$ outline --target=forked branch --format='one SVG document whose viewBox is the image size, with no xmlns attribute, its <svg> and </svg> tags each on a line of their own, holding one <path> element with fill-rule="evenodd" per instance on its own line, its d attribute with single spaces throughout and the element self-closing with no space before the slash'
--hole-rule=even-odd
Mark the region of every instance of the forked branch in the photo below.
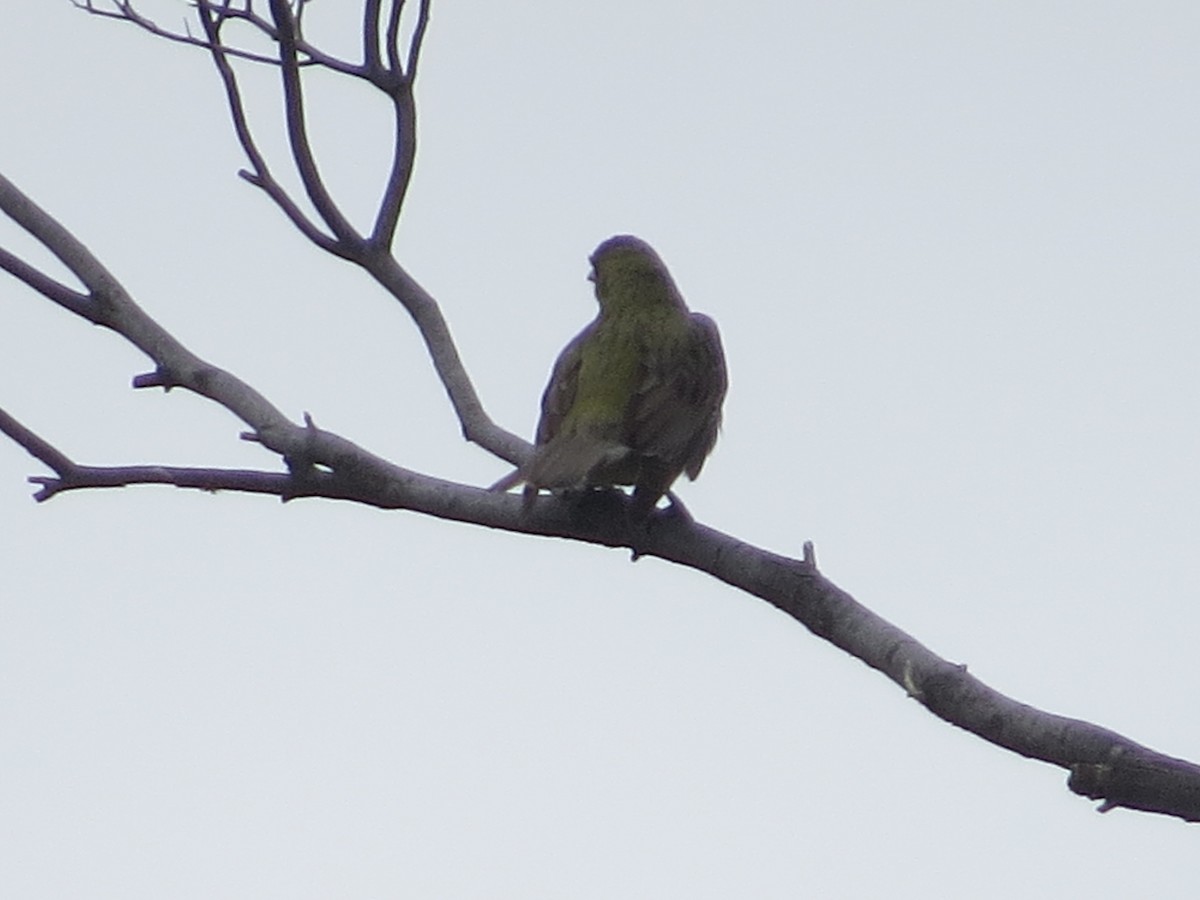
<svg viewBox="0 0 1200 900">
<path fill-rule="evenodd" d="M 467 439 L 509 462 L 522 462 L 530 447 L 526 441 L 496 424 L 486 412 L 457 351 L 440 308 L 390 251 L 413 170 L 416 150 L 416 116 L 412 90 L 430 16 L 430 0 L 419 0 L 406 50 L 401 51 L 403 0 L 389 0 L 385 13 L 380 0 L 367 2 L 363 13 L 363 60 L 357 64 L 335 59 L 303 39 L 299 24 L 305 4 L 293 7 L 285 0 L 268 0 L 269 16 L 259 13 L 253 0 L 236 5 L 230 0 L 194 0 L 203 38 L 184 33 L 185 42 L 205 48 L 211 55 L 226 94 L 234 130 L 250 165 L 240 175 L 265 193 L 315 246 L 361 267 L 409 312 L 418 328 Z M 390 99 L 394 137 L 392 158 L 370 230 L 365 236 L 345 215 L 327 189 L 307 135 L 302 70 L 315 64 L 365 81 Z M 292 161 L 316 218 L 311 217 L 274 174 L 251 129 L 233 61 L 249 57 L 226 39 L 225 29 L 231 23 L 246 23 L 277 44 L 279 55 L 267 61 L 279 70 Z M 113 0 L 110 8 L 101 9 L 91 0 L 78 5 L 95 15 L 123 20 L 158 36 L 167 30 L 137 12 L 131 0 Z"/>
</svg>

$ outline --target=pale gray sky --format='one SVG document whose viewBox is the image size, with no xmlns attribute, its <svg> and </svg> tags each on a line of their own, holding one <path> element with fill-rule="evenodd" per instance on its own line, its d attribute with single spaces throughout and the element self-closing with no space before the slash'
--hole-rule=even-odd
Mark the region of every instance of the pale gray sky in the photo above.
<svg viewBox="0 0 1200 900">
<path fill-rule="evenodd" d="M 419 165 L 397 243 L 400 258 L 440 301 L 490 413 L 527 434 L 553 355 L 593 314 L 585 257 L 603 237 L 629 230 L 659 248 L 692 305 L 721 323 L 732 378 L 724 434 L 701 479 L 680 492 L 701 521 L 784 554 L 813 539 L 825 574 L 940 653 L 1022 701 L 1108 726 L 1166 753 L 1200 760 L 1195 547 L 1200 529 L 1200 115 L 1200 9 L 1193 3 L 826 3 L 519 0 L 436 4 L 421 73 Z M 1195 827 L 1123 810 L 1101 816 L 1065 790 L 1063 771 L 1017 758 L 937 721 L 890 683 L 760 602 L 688 570 L 615 552 L 330 503 L 205 495 L 152 487 L 71 495 L 35 506 L 24 478 L 42 471 L 19 447 L 0 441 L 0 895 L 24 898 L 376 898 L 1193 897 L 1200 870 Z M 235 171 L 242 165 L 207 58 L 49 0 L 17 0 L 0 28 L 0 167 L 100 255 L 150 312 L 199 354 L 247 379 L 275 402 L 402 464 L 441 476 L 488 484 L 506 467 L 463 441 L 405 313 L 347 265 L 319 255 Z M 82 462 L 275 466 L 227 413 L 194 396 L 128 390 L 147 362 L 125 344 L 0 277 L 0 404 Z M 317 143 L 333 187 L 362 216 L 380 182 L 387 137 L 377 101 L 327 80 L 315 90 Z M 264 76 L 254 93 L 265 118 L 278 108 Z M 330 18 L 352 4 L 323 0 L 312 8 Z M 5 221 L 0 243 L 26 248 Z"/>
</svg>

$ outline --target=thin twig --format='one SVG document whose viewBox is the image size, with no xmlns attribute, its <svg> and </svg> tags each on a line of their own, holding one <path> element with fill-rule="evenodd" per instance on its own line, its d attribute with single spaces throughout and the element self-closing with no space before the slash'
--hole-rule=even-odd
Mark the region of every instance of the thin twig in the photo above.
<svg viewBox="0 0 1200 900">
<path fill-rule="evenodd" d="M 20 423 L 4 410 L 0 408 L 0 430 L 20 446 L 24 448 L 33 456 L 61 476 L 75 467 L 74 463 L 64 454 L 48 442 Z"/>
<path fill-rule="evenodd" d="M 306 6 L 303 2 L 297 5 L 298 13 L 294 20 L 294 40 L 298 55 L 306 58 L 297 60 L 297 64 L 302 67 L 316 65 L 359 78 L 368 77 L 364 67 L 325 53 L 304 39 L 301 33 L 300 19 Z M 214 6 L 213 0 L 195 0 L 197 8 L 219 9 L 223 18 L 245 22 L 273 42 L 279 43 L 279 33 L 276 23 L 255 13 L 249 3 L 242 9 L 232 7 L 229 0 L 224 0 L 219 7 Z M 279 58 L 270 56 L 267 60 L 274 65 L 279 65 Z"/>
<path fill-rule="evenodd" d="M 405 71 L 406 76 L 410 83 L 415 80 L 419 58 L 430 16 L 430 0 L 420 0 L 420 5 L 417 20 L 409 47 L 408 59 Z"/>
<path fill-rule="evenodd" d="M 409 50 L 409 63 L 406 71 L 400 72 L 397 46 L 399 21 L 403 6 L 403 0 L 393 0 L 387 33 L 388 58 L 392 76 L 400 75 L 391 89 L 385 88 L 393 100 L 393 130 L 394 140 L 392 164 L 373 229 L 368 240 L 373 248 L 390 248 L 395 234 L 406 193 L 412 177 L 416 154 L 416 134 L 417 124 L 414 97 L 415 65 L 428 20 L 428 3 L 423 0 Z"/>
<path fill-rule="evenodd" d="M 296 64 L 296 49 L 292 14 L 286 0 L 270 0 L 270 7 L 276 24 L 280 53 L 280 70 L 284 94 L 286 126 L 291 152 L 307 194 L 319 214 L 339 242 L 346 247 L 363 245 L 363 239 L 344 216 L 329 194 L 319 173 L 307 134 L 303 96 L 299 70 Z"/>
<path fill-rule="evenodd" d="M 243 179 L 266 192 L 298 229 L 322 250 L 344 258 L 348 255 L 338 242 L 323 232 L 309 219 L 272 175 L 268 164 L 259 149 L 250 129 L 235 72 L 228 60 L 225 48 L 220 38 L 221 23 L 215 17 L 206 3 L 197 10 L 208 38 L 213 62 L 223 83 L 236 136 L 253 168 L 253 172 L 243 171 L 239 173 Z"/>
<path fill-rule="evenodd" d="M 375 223 L 368 241 L 372 248 L 382 251 L 390 250 L 413 171 L 416 153 L 416 118 L 411 86 L 405 85 L 393 98 L 393 126 L 394 140 L 392 164 L 382 196 Z"/>
<path fill-rule="evenodd" d="M 315 484 L 307 488 L 295 486 L 293 476 L 287 473 L 241 470 L 146 465 L 142 466 L 103 467 L 79 466 L 58 478 L 35 476 L 28 479 L 42 487 L 34 496 L 38 502 L 45 502 L 58 494 L 78 490 L 126 487 L 141 484 L 161 484 L 213 493 L 224 491 L 278 496 L 285 500 L 306 496 L 322 496 L 329 488 Z"/>
<path fill-rule="evenodd" d="M 52 470 L 56 476 L 32 476 L 27 480 L 42 487 L 34 496 L 40 503 L 62 492 L 84 489 L 122 487 L 137 484 L 170 484 L 183 488 L 193 488 L 206 491 L 229 490 L 241 492 L 274 494 L 289 499 L 294 496 L 316 496 L 316 492 L 335 488 L 340 480 L 331 474 L 313 470 L 302 479 L 286 473 L 223 469 L 159 466 L 135 466 L 101 467 L 78 465 L 47 441 L 19 422 L 4 410 L 0 408 L 0 431 Z"/>
<path fill-rule="evenodd" d="M 94 311 L 88 296 L 72 289 L 34 267 L 5 249 L 0 247 L 0 268 L 8 272 L 44 296 L 61 306 L 85 318 L 90 318 Z M 4 191 L 4 186 L 0 183 L 0 191 Z"/>
<path fill-rule="evenodd" d="M 188 31 L 174 31 L 161 25 L 138 11 L 129 0 L 112 0 L 115 10 L 105 10 L 94 5 L 94 0 L 69 0 L 77 8 L 94 16 L 128 22 L 150 34 L 168 41 L 211 51 L 215 47 L 210 41 L 196 37 Z M 297 65 L 303 68 L 319 66 L 360 78 L 368 78 L 365 68 L 321 51 L 304 40 L 297 40 L 297 51 L 304 59 L 298 59 Z M 198 13 L 204 11 L 220 11 L 223 18 L 240 20 L 247 23 L 274 41 L 274 29 L 268 21 L 246 9 L 236 9 L 227 0 L 219 5 L 207 0 L 193 0 Z M 226 55 L 254 63 L 275 66 L 280 64 L 278 58 L 226 45 L 222 48 Z"/>
<path fill-rule="evenodd" d="M 366 0 L 363 16 L 363 53 L 364 67 L 370 74 L 371 78 L 378 78 L 382 68 L 379 44 L 379 28 L 381 0 Z"/>
<path fill-rule="evenodd" d="M 415 155 L 415 114 L 411 91 L 412 72 L 376 70 L 371 80 L 393 97 L 395 137 L 392 166 L 369 240 L 364 241 L 356 234 L 330 198 L 316 170 L 305 131 L 298 69 L 293 65 L 282 65 L 289 135 L 296 163 L 310 198 L 335 235 L 331 237 L 310 219 L 274 178 L 251 133 L 235 75 L 221 39 L 220 24 L 236 13 L 227 0 L 222 6 L 207 0 L 196 0 L 214 62 L 225 87 L 235 131 L 253 170 L 240 172 L 241 177 L 266 192 L 295 226 L 319 248 L 363 267 L 410 312 L 426 343 L 434 366 L 460 421 L 464 437 L 506 460 L 519 464 L 529 452 L 529 442 L 497 425 L 485 411 L 465 370 L 438 304 L 389 253 L 412 172 Z M 294 61 L 296 51 L 289 9 L 283 0 L 271 0 L 276 20 L 269 32 L 280 41 L 280 62 Z M 430 2 L 422 0 L 409 54 L 409 66 L 415 66 L 428 21 Z M 402 3 L 396 0 L 388 7 L 390 47 L 396 48 Z M 381 0 L 369 0 L 364 22 L 378 24 Z M 364 35 L 365 70 L 371 69 L 369 47 L 378 44 L 378 34 Z M 263 21 L 248 8 L 235 14 Z M 160 375 L 166 384 L 173 384 L 174 373 L 167 371 Z M 389 62 L 398 68 L 400 56 L 392 54 Z"/>
<path fill-rule="evenodd" d="M 400 22 L 403 14 L 404 0 L 391 0 L 384 43 L 387 51 L 388 66 L 392 74 L 403 77 L 405 73 L 401 67 L 401 62 L 399 52 L 399 38 Z"/>
</svg>

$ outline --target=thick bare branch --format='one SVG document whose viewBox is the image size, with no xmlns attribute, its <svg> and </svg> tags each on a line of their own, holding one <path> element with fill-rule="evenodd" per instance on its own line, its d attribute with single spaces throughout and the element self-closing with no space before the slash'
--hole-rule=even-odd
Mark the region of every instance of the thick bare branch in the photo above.
<svg viewBox="0 0 1200 900">
<path fill-rule="evenodd" d="M 464 437 L 505 460 L 518 464 L 525 460 L 531 448 L 528 442 L 497 425 L 486 412 L 462 363 L 448 326 L 437 303 L 393 257 L 380 255 L 368 259 L 366 265 L 372 276 L 401 303 L 414 319 L 428 349 L 436 371 L 446 390 L 463 430 Z"/>
<path fill-rule="evenodd" d="M 638 551 L 702 570 L 779 608 L 820 636 L 883 673 L 940 718 L 1021 755 L 1063 767 L 1070 772 L 1069 787 L 1078 794 L 1105 801 L 1102 811 L 1120 806 L 1176 816 L 1189 821 L 1200 821 L 1200 766 L 1157 753 L 1114 732 L 1089 723 L 1044 712 L 1009 698 L 970 675 L 965 665 L 954 664 L 936 655 L 913 637 L 867 609 L 817 571 L 814 564 L 773 554 L 711 529 L 681 520 L 653 530 Z"/>
<path fill-rule="evenodd" d="M 214 400 L 227 408 L 253 429 L 264 445 L 282 454 L 295 450 L 294 432 L 304 430 L 289 421 L 259 393 L 227 372 L 204 361 L 192 353 L 140 308 L 116 278 L 66 229 L 6 179 L 0 176 L 0 209 L 50 250 L 90 290 L 86 302 L 62 305 L 92 322 L 107 327 L 120 334 L 145 353 L 157 365 L 153 379 L 142 379 L 137 386 L 183 387 Z"/>
<path fill-rule="evenodd" d="M 82 295 L 70 289 L 7 252 L 5 269 L 63 307 L 98 324 L 103 324 L 104 311 L 96 302 L 97 298 L 107 293 L 116 280 L 72 234 L 22 192 L 8 179 L 0 174 L 0 210 L 53 253 L 89 290 L 90 296 Z"/>
<path fill-rule="evenodd" d="M 384 508 L 406 509 L 456 521 L 634 549 L 636 555 L 652 555 L 703 571 L 775 605 L 817 634 L 878 669 L 939 716 L 1004 748 L 1069 769 L 1072 790 L 1105 801 L 1104 809 L 1124 806 L 1200 820 L 1200 767 L 1156 753 L 1104 728 L 1034 710 L 988 688 L 959 666 L 942 660 L 906 633 L 868 611 L 818 573 L 811 561 L 788 559 L 751 546 L 668 511 L 656 517 L 648 529 L 631 531 L 623 494 L 602 494 L 577 503 L 542 497 L 526 511 L 520 498 L 444 481 L 402 469 L 329 432 L 290 424 L 234 376 L 199 362 L 153 322 L 116 286 L 107 286 L 105 323 L 145 350 L 150 346 L 160 369 L 151 382 L 182 385 L 217 400 L 256 427 L 255 436 L 288 460 L 291 474 L 143 466 L 107 468 L 80 466 L 7 416 L 0 416 L 0 429 L 55 471 L 58 478 L 38 478 L 41 498 L 76 488 L 123 486 L 136 483 L 165 483 L 205 490 L 242 490 L 288 497 L 313 496 L 352 500 Z M 397 282 L 395 291 L 412 293 L 414 314 L 441 320 L 436 307 L 397 265 L 381 274 Z M 87 257 L 51 243 L 61 257 L 72 258 L 85 284 L 97 281 Z M 490 425 L 471 392 L 466 399 Z M 422 333 L 435 334 L 439 326 L 424 322 Z"/>
<path fill-rule="evenodd" d="M 0 428 L 53 468 L 59 477 L 30 479 L 43 486 L 39 500 L 72 489 L 154 483 L 211 491 L 226 490 L 271 494 L 286 499 L 309 497 L 349 500 L 387 509 L 406 509 L 449 520 L 506 530 L 634 549 L 636 556 L 654 556 L 702 571 L 773 605 L 812 631 L 886 675 L 934 714 L 1001 747 L 1069 770 L 1069 788 L 1092 799 L 1103 799 L 1102 811 L 1124 806 L 1200 822 L 1200 766 L 1157 753 L 1114 732 L 1085 722 L 1050 714 L 1019 703 L 982 683 L 961 666 L 942 659 L 908 634 L 871 612 L 823 576 L 812 561 L 787 558 L 752 546 L 668 510 L 655 516 L 647 530 L 630 528 L 624 495 L 612 491 L 572 502 L 541 496 L 526 510 L 520 498 L 425 476 L 400 468 L 329 432 L 308 428 L 307 452 L 333 472 L 310 468 L 299 474 L 144 466 L 106 468 L 78 466 L 0 412 Z"/>
<path fill-rule="evenodd" d="M 321 496 L 418 511 L 443 518 L 510 530 L 634 548 L 637 555 L 653 555 L 704 571 L 769 602 L 826 639 L 884 673 L 939 716 L 1007 749 L 1069 769 L 1072 790 L 1105 801 L 1104 807 L 1125 806 L 1200 820 L 1200 767 L 1157 754 L 1106 729 L 1034 710 L 994 691 L 865 608 L 820 575 L 811 563 L 777 556 L 691 522 L 685 516 L 660 515 L 648 532 L 630 533 L 623 500 L 604 496 L 592 511 L 559 500 L 541 499 L 525 514 L 520 499 L 423 476 L 397 467 L 326 431 L 289 424 L 250 389 L 232 376 L 199 362 L 145 315 L 86 251 L 41 220 L 46 215 L 25 200 L 23 221 L 88 285 L 95 285 L 106 295 L 104 322 L 150 354 L 160 366 L 146 383 L 182 385 L 217 400 L 256 428 L 256 436 L 290 462 L 292 475 L 144 467 L 97 468 L 76 466 L 64 455 L 5 416 L 2 430 L 57 472 L 58 479 L 41 479 L 43 497 L 74 488 L 161 482 L 203 489 L 246 490 L 288 497 Z M 372 273 L 406 304 L 431 342 L 430 353 L 450 369 L 462 368 L 439 310 L 425 292 L 389 257 Z M 490 422 L 469 385 L 448 380 L 447 387 L 463 421 L 483 430 L 475 439 L 496 441 L 498 453 L 519 458 L 520 445 L 504 446 L 503 433 Z"/>
</svg>

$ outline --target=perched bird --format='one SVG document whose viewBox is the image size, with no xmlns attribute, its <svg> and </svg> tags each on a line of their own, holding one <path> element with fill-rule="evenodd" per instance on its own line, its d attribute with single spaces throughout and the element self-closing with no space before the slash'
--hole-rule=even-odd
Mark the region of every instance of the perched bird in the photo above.
<svg viewBox="0 0 1200 900">
<path fill-rule="evenodd" d="M 596 318 L 568 344 L 556 361 L 542 399 L 534 453 L 523 466 L 492 487 L 502 491 L 524 481 L 527 505 L 539 489 L 566 490 L 632 485 L 634 489 L 633 514 L 645 517 L 683 471 L 694 481 L 717 440 L 727 382 L 726 366 L 717 326 L 708 316 L 690 312 L 661 258 L 646 242 L 622 234 L 602 242 L 590 258 L 599 312 Z"/>
</svg>

